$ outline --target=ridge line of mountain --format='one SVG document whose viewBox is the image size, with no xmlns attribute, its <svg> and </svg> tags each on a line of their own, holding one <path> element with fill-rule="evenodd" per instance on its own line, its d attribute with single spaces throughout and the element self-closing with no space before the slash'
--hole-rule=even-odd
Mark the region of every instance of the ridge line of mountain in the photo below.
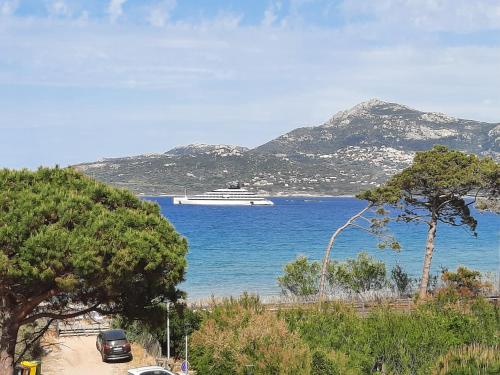
<svg viewBox="0 0 500 375">
<path fill-rule="evenodd" d="M 164 153 L 104 159 L 97 162 L 79 164 L 74 167 L 99 180 L 121 187 L 126 187 L 142 194 L 181 194 L 186 186 L 191 192 L 201 192 L 223 186 L 232 181 L 238 180 L 244 182 L 246 186 L 263 193 L 275 195 L 302 194 L 336 195 L 353 194 L 381 183 L 398 171 L 409 165 L 416 151 L 428 149 L 439 143 L 455 149 L 500 159 L 500 124 L 456 118 L 439 112 L 423 112 L 400 104 L 371 99 L 344 111 L 339 111 L 323 124 L 317 126 L 296 128 L 255 148 L 232 145 L 193 144 L 175 147 Z"/>
</svg>

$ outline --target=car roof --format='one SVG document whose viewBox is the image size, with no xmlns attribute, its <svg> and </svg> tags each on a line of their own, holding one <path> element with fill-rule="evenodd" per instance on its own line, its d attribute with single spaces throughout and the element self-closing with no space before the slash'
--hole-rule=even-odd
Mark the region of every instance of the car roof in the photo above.
<svg viewBox="0 0 500 375">
<path fill-rule="evenodd" d="M 114 330 L 110 330 L 102 332 L 103 338 L 106 340 L 115 340 L 126 339 L 126 337 L 125 332 L 121 329 L 112 329 Z"/>
<path fill-rule="evenodd" d="M 140 375 L 144 372 L 151 371 L 163 371 L 163 373 L 170 374 L 174 375 L 175 374 L 159 366 L 145 366 L 147 367 L 143 367 L 131 369 L 128 370 L 128 373 L 134 375 Z"/>
</svg>

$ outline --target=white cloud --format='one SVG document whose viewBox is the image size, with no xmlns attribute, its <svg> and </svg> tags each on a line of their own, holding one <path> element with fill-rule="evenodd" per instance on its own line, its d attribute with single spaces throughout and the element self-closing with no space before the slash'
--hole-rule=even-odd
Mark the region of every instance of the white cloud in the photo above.
<svg viewBox="0 0 500 375">
<path fill-rule="evenodd" d="M 222 11 L 224 12 L 219 12 L 215 19 L 213 20 L 203 22 L 203 28 L 209 27 L 210 28 L 212 27 L 226 29 L 234 29 L 238 27 L 243 17 L 243 14 L 237 14 L 226 11 Z"/>
<path fill-rule="evenodd" d="M 147 20 L 152 26 L 159 27 L 164 27 L 168 21 L 170 17 L 170 13 L 175 9 L 176 5 L 176 0 L 164 0 L 151 7 Z"/>
<path fill-rule="evenodd" d="M 110 0 L 108 8 L 108 13 L 112 22 L 115 22 L 118 18 L 122 16 L 123 12 L 123 6 L 126 2 L 128 0 Z"/>
<path fill-rule="evenodd" d="M 375 18 L 374 23 L 395 27 L 416 29 L 426 32 L 434 31 L 467 32 L 485 30 L 495 30 L 500 29 L 500 1 L 494 0 L 473 1 L 469 0 L 380 0 L 376 1 L 368 0 L 344 0 L 340 7 L 348 17 L 356 18 L 363 14 L 369 18 Z"/>
<path fill-rule="evenodd" d="M 265 10 L 263 19 L 262 20 L 262 25 L 266 27 L 274 26 L 272 25 L 277 21 L 278 17 L 277 13 L 281 8 L 281 2 L 277 1 L 279 2 L 272 2 L 266 10 Z"/>
<path fill-rule="evenodd" d="M 47 8 L 50 15 L 55 16 L 66 16 L 70 15 L 70 10 L 68 6 L 64 0 L 52 0 L 47 4 Z"/>
<path fill-rule="evenodd" d="M 19 5 L 19 0 L 0 0 L 0 15 L 5 16 L 9 16 L 13 14 L 15 12 Z"/>
<path fill-rule="evenodd" d="M 78 22 L 82 25 L 86 24 L 89 20 L 89 12 L 87 10 L 83 10 L 79 16 L 78 18 Z"/>
</svg>

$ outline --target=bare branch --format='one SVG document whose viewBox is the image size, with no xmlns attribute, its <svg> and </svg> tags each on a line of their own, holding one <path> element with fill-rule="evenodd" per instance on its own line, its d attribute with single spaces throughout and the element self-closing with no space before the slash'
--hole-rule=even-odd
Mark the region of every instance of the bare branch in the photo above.
<svg viewBox="0 0 500 375">
<path fill-rule="evenodd" d="M 468 225 L 468 223 L 462 222 L 463 223 L 458 223 L 444 219 L 439 217 L 438 220 L 439 221 L 446 224 L 457 227 L 460 227 Z"/>
<path fill-rule="evenodd" d="M 23 340 L 25 344 L 25 346 L 22 351 L 15 360 L 14 363 L 16 364 L 22 359 L 24 355 L 34 343 L 42 337 L 49 328 L 52 323 L 55 319 L 49 319 L 45 325 L 39 331 L 35 333 L 35 337 L 31 339 L 31 340 L 28 344 L 27 340 Z"/>
<path fill-rule="evenodd" d="M 423 219 L 425 218 L 421 215 L 414 215 L 406 214 L 395 220 L 399 220 L 401 217 L 403 221 L 408 222 L 414 221 L 427 222 Z"/>
<path fill-rule="evenodd" d="M 99 304 L 97 304 L 85 309 L 81 310 L 71 313 L 61 314 L 63 313 L 48 312 L 44 312 L 32 315 L 22 320 L 19 324 L 22 325 L 30 323 L 42 318 L 49 318 L 53 319 L 62 320 L 68 319 L 83 315 L 93 311 L 97 311 Z"/>
<path fill-rule="evenodd" d="M 363 216 L 358 217 L 366 221 L 371 224 L 373 222 L 371 220 Z"/>
</svg>

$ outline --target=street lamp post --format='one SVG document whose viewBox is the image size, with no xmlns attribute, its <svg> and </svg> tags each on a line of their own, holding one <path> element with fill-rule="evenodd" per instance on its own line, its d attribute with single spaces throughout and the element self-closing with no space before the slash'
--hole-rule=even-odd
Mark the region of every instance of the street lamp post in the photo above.
<svg viewBox="0 0 500 375">
<path fill-rule="evenodd" d="M 188 336 L 186 331 L 185 342 L 185 351 L 186 369 L 186 374 L 189 374 L 189 370 L 188 353 Z"/>
<path fill-rule="evenodd" d="M 186 375 L 189 374 L 189 370 L 188 353 L 188 338 L 190 327 L 189 323 L 186 322 L 185 325 L 185 356 L 186 368 L 185 373 Z"/>
<path fill-rule="evenodd" d="M 170 316 L 169 318 L 170 312 L 170 301 L 167 301 L 167 362 L 171 361 L 170 360 Z"/>
</svg>

